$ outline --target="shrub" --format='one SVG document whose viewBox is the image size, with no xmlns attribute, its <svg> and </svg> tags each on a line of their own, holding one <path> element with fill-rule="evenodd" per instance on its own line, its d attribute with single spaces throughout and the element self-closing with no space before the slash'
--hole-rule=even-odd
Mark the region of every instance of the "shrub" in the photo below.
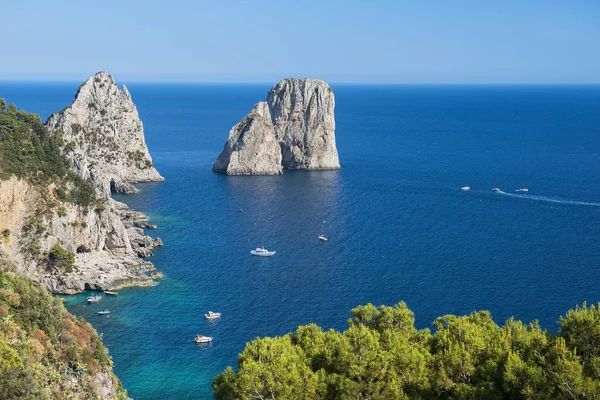
<svg viewBox="0 0 600 400">
<path fill-rule="evenodd" d="M 75 267 L 75 255 L 65 249 L 57 242 L 48 253 L 48 262 L 50 266 L 58 269 L 65 272 L 69 273 L 73 272 L 73 268 Z"/>
</svg>

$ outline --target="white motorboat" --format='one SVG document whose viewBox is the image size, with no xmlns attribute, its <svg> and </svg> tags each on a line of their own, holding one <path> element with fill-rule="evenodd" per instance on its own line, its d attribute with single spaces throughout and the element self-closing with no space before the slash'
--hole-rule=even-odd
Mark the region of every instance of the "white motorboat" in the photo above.
<svg viewBox="0 0 600 400">
<path fill-rule="evenodd" d="M 496 193 L 500 193 L 502 191 L 498 188 L 493 188 L 492 191 Z"/>
<path fill-rule="evenodd" d="M 520 188 L 516 191 L 521 192 L 527 192 L 530 190 L 527 188 Z"/>
<path fill-rule="evenodd" d="M 469 191 L 471 189 L 470 186 L 464 186 L 460 189 L 464 191 Z"/>
<path fill-rule="evenodd" d="M 204 314 L 204 318 L 207 319 L 218 319 L 221 317 L 221 313 L 217 313 L 210 311 L 208 313 Z"/>
<path fill-rule="evenodd" d="M 319 235 L 318 238 L 323 241 L 328 241 L 328 238 L 327 237 L 323 235 Z"/>
<path fill-rule="evenodd" d="M 251 249 L 250 254 L 256 256 L 261 256 L 265 257 L 267 256 L 271 256 L 275 255 L 276 251 L 268 251 L 267 249 L 259 247 L 254 250 L 252 250 Z"/>
<path fill-rule="evenodd" d="M 99 302 L 102 298 L 102 296 L 100 295 L 94 295 L 96 296 L 91 296 L 87 298 L 87 302 L 90 303 L 95 303 Z"/>
<path fill-rule="evenodd" d="M 106 315 L 110 314 L 110 312 L 107 308 L 106 310 L 100 311 L 97 313 L 101 315 Z"/>
<path fill-rule="evenodd" d="M 118 293 L 117 291 L 106 290 L 103 292 L 107 295 L 111 295 L 115 296 L 119 294 Z"/>
<path fill-rule="evenodd" d="M 196 339 L 195 337 L 194 342 L 199 343 L 207 343 L 212 342 L 213 338 L 213 337 L 204 336 L 200 334 L 197 334 Z"/>
</svg>

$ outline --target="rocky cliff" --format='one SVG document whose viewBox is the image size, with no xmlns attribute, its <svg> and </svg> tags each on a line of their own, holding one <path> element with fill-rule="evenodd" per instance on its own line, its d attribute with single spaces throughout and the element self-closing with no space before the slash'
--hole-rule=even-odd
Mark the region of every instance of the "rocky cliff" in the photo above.
<svg viewBox="0 0 600 400">
<path fill-rule="evenodd" d="M 260 102 L 254 106 L 253 110 L 241 121 L 231 129 L 228 140 L 223 151 L 216 161 L 213 168 L 216 172 L 224 172 L 230 175 L 273 175 L 282 173 L 282 167 L 281 162 L 282 158 L 280 145 L 276 137 L 269 108 L 266 102 Z"/>
<path fill-rule="evenodd" d="M 124 193 L 131 193 L 135 191 L 132 183 L 139 182 L 162 181 L 163 179 L 155 168 L 145 142 L 143 126 L 128 89 L 124 85 L 120 91 L 112 76 L 104 72 L 98 72 L 80 86 L 73 103 L 62 110 L 51 115 L 45 123 L 55 134 L 60 131 L 65 142 L 65 154 L 72 160 L 75 171 L 84 178 L 90 177 L 93 182 L 101 185 L 105 194 L 109 194 L 111 190 Z"/>
<path fill-rule="evenodd" d="M 18 171 L 11 163 L 11 170 L 4 163 L 8 156 L 0 157 L 0 247 L 0 254 L 8 257 L 14 271 L 29 278 L 53 292 L 72 294 L 88 289 L 112 289 L 125 286 L 154 284 L 153 265 L 140 257 L 150 257 L 154 247 L 163 245 L 159 238 L 155 240 L 145 235 L 142 228 L 154 228 L 145 221 L 145 217 L 110 197 L 111 190 L 130 192 L 134 190 L 132 182 L 164 180 L 154 168 L 144 140 L 142 125 L 127 89 L 118 90 L 110 74 L 98 73 L 80 86 L 73 104 L 50 117 L 47 122 L 48 129 L 36 124 L 40 117 L 25 113 L 0 110 L 0 115 L 9 123 L 22 120 L 20 128 L 11 127 L 6 136 L 11 140 L 6 144 L 26 143 L 28 125 L 41 143 L 51 143 L 62 135 L 62 150 L 48 145 L 46 151 L 33 147 L 29 163 L 34 171 L 39 160 L 52 159 L 52 169 L 42 162 L 37 168 L 46 168 L 49 173 L 32 175 L 14 173 L 8 180 L 6 171 Z M 73 172 L 60 172 L 60 166 L 68 164 Z M 78 191 L 77 185 L 88 186 L 87 191 Z"/>
<path fill-rule="evenodd" d="M 275 85 L 268 93 L 267 100 L 257 104 L 245 118 L 231 129 L 228 140 L 213 166 L 213 171 L 236 175 L 254 175 L 281 174 L 282 168 L 314 170 L 340 169 L 339 159 L 335 141 L 334 94 L 328 84 L 321 80 L 307 79 L 284 79 Z"/>
</svg>

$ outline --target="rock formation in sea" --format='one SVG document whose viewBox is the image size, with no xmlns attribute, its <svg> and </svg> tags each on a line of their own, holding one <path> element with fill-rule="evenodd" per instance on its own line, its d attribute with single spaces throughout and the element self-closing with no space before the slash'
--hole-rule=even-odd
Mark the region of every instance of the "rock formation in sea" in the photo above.
<svg viewBox="0 0 600 400">
<path fill-rule="evenodd" d="M 92 186 L 90 190 L 95 197 L 91 205 L 84 206 L 65 199 L 61 193 L 64 182 L 38 182 L 14 176 L 0 181 L 0 232 L 5 232 L 0 239 L 0 255 L 8 256 L 15 271 L 54 292 L 70 294 L 89 289 L 112 289 L 125 286 L 147 286 L 155 283 L 148 272 L 154 270 L 153 264 L 143 259 L 152 255 L 153 248 L 162 245 L 162 241 L 146 236 L 142 228 L 154 228 L 143 214 L 130 210 L 128 206 L 111 198 L 111 190 L 129 193 L 135 191 L 131 183 L 164 180 L 153 166 L 144 138 L 142 124 L 127 89 L 118 90 L 113 77 L 106 73 L 98 73 L 80 86 L 73 104 L 54 114 L 46 122 L 51 135 L 62 135 L 64 153 L 71 162 L 71 170 Z M 74 255 L 74 265 L 65 269 L 55 267 L 61 263 L 52 262 L 52 249 L 68 258 Z"/>
<path fill-rule="evenodd" d="M 213 167 L 214 171 L 225 172 L 230 175 L 267 175 L 282 174 L 282 161 L 281 149 L 276 137 L 269 108 L 266 102 L 259 102 L 248 115 L 231 129 L 228 140 L 223 151 L 216 161 Z"/>
<path fill-rule="evenodd" d="M 84 178 L 90 177 L 94 183 L 100 184 L 107 195 L 112 191 L 123 193 L 132 193 L 136 190 L 131 183 L 159 181 L 165 180 L 154 167 L 144 137 L 143 126 L 129 92 L 124 84 L 120 91 L 112 76 L 105 72 L 98 72 L 79 87 L 73 103 L 62 110 L 51 115 L 45 124 L 55 133 L 61 132 L 66 144 L 64 148 L 66 155 L 72 160 L 75 171 Z"/>
<path fill-rule="evenodd" d="M 231 129 L 228 140 L 213 166 L 213 171 L 234 175 L 266 175 L 281 174 L 283 168 L 292 169 L 321 170 L 340 168 L 338 153 L 336 148 L 334 111 L 335 103 L 333 91 L 328 84 L 320 80 L 291 78 L 280 81 L 269 91 L 266 101 L 259 102 L 245 118 Z"/>
</svg>

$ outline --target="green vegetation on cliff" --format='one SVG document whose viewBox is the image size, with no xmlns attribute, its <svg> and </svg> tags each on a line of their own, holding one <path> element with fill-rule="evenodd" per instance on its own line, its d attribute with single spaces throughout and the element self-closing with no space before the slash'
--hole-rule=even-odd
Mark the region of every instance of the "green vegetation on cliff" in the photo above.
<svg viewBox="0 0 600 400">
<path fill-rule="evenodd" d="M 56 186 L 55 193 L 60 200 L 67 201 L 83 206 L 89 206 L 97 202 L 95 188 L 91 181 L 83 179 L 69 169 L 70 162 L 61 149 L 63 142 L 60 135 L 50 135 L 38 114 L 30 114 L 16 108 L 14 104 L 6 105 L 5 99 L 0 99 L 0 180 L 7 179 L 12 175 L 26 180 L 34 184 L 48 185 L 53 182 Z"/>
<path fill-rule="evenodd" d="M 112 362 L 100 338 L 90 324 L 80 318 L 76 318 L 66 311 L 60 299 L 55 299 L 44 289 L 36 286 L 29 280 L 10 273 L 0 273 L 0 399 L 97 399 L 101 397 L 100 393 L 112 393 L 113 399 L 126 399 L 127 396 L 118 379 L 112 372 Z"/>
<path fill-rule="evenodd" d="M 213 390 L 217 399 L 527 399 L 600 399 L 600 309 L 593 306 L 577 308 L 561 317 L 559 335 L 553 335 L 541 329 L 537 323 L 525 324 L 510 318 L 502 327 L 496 325 L 487 311 L 475 312 L 467 316 L 446 315 L 435 320 L 433 335 L 429 329 L 417 330 L 414 326 L 414 314 L 403 302 L 393 307 L 367 305 L 353 309 L 348 329 L 343 332 L 331 330 L 324 332 L 314 324 L 300 327 L 294 332 L 281 337 L 257 339 L 248 344 L 239 357 L 237 372 L 230 367 L 214 379 Z"/>
</svg>

